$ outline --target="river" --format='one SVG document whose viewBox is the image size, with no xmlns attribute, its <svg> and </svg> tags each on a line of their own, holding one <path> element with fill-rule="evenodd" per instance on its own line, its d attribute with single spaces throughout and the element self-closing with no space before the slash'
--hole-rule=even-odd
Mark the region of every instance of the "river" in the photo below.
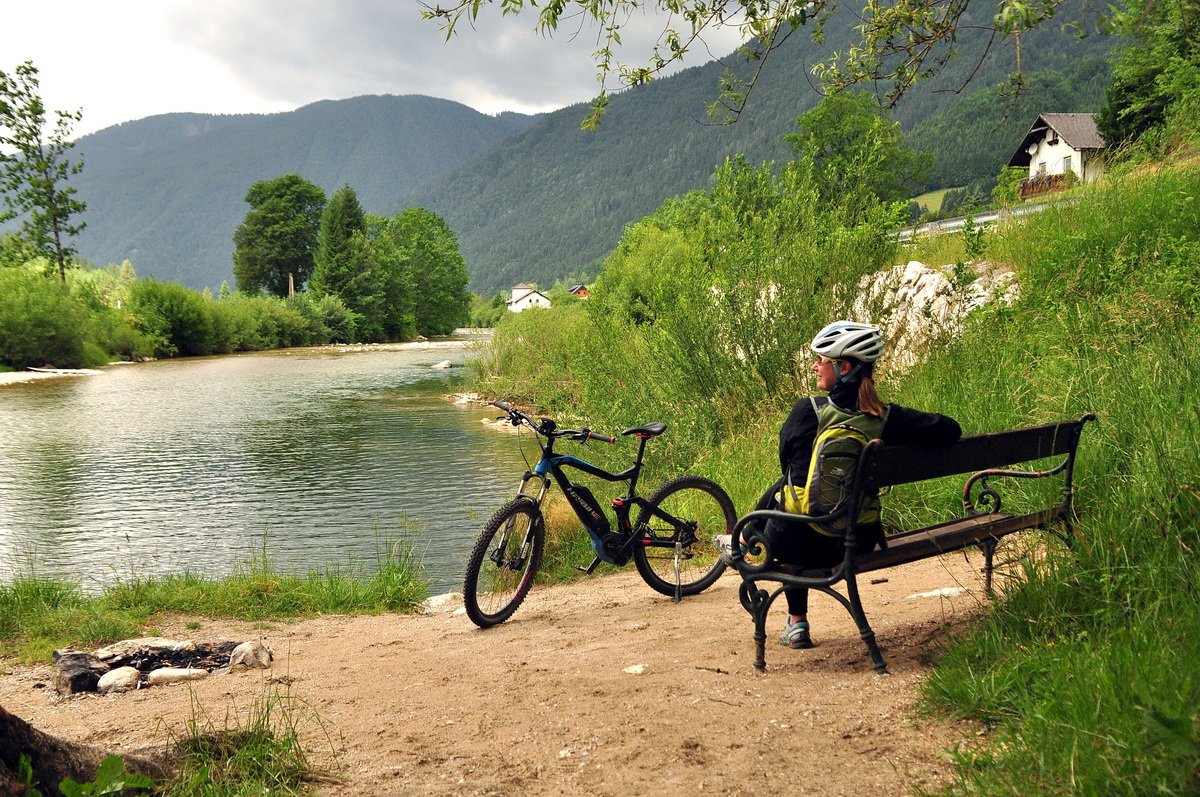
<svg viewBox="0 0 1200 797">
<path fill-rule="evenodd" d="M 117 581 L 185 571 L 221 577 L 265 554 L 274 569 L 291 573 L 361 567 L 370 570 L 398 539 L 412 546 L 423 562 L 434 592 L 458 589 L 466 553 L 488 514 L 514 492 L 524 465 L 516 437 L 488 427 L 496 412 L 477 405 L 458 405 L 445 398 L 460 388 L 462 368 L 433 369 L 443 359 L 461 367 L 472 352 L 463 343 L 439 342 L 392 347 L 324 347 L 111 366 L 98 375 L 66 377 L 0 387 L 0 583 L 22 573 L 77 579 L 88 592 Z"/>
</svg>

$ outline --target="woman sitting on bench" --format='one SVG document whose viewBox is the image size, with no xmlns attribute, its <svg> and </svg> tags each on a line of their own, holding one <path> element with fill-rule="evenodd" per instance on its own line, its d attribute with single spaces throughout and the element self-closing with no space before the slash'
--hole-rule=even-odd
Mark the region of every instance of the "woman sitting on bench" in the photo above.
<svg viewBox="0 0 1200 797">
<path fill-rule="evenodd" d="M 861 432 L 866 439 L 881 438 L 885 444 L 934 446 L 952 443 L 962 435 L 958 422 L 944 415 L 927 413 L 893 404 L 884 405 L 877 394 L 872 374 L 875 363 L 884 353 L 884 342 L 877 327 L 838 320 L 819 331 L 810 345 L 817 358 L 812 367 L 820 390 L 828 392 L 828 397 L 802 398 L 795 403 L 780 431 L 779 453 L 782 476 L 761 498 L 754 509 L 805 510 L 793 506 L 798 487 L 812 477 L 813 446 L 819 434 L 835 424 Z M 790 523 L 771 520 L 762 532 L 773 558 L 785 563 L 811 568 L 834 567 L 845 557 L 844 535 L 805 523 Z M 780 643 L 791 648 L 812 648 L 807 612 L 808 589 L 798 588 L 786 590 L 789 618 Z M 868 553 L 884 540 L 877 495 L 862 500 L 858 525 L 857 554 Z"/>
</svg>

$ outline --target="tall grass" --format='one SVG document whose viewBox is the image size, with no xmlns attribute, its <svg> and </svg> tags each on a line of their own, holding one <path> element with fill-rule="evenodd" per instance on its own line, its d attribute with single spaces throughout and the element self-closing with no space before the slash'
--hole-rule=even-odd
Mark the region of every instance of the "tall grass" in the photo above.
<svg viewBox="0 0 1200 797">
<path fill-rule="evenodd" d="M 280 572 L 271 563 L 266 552 L 222 579 L 187 572 L 151 578 L 133 578 L 115 583 L 98 595 L 85 594 L 79 584 L 30 574 L 20 575 L 9 585 L 0 585 L 0 656 L 13 656 L 24 661 L 45 661 L 55 648 L 71 645 L 98 645 L 139 635 L 165 614 L 183 614 L 215 619 L 261 620 L 331 614 L 347 614 L 411 610 L 427 596 L 428 586 L 420 562 L 409 544 L 403 539 L 383 545 L 372 567 L 351 564 L 297 575 Z"/>
<path fill-rule="evenodd" d="M 175 740 L 173 746 L 179 763 L 177 775 L 159 789 L 163 797 L 238 797 L 243 795 L 295 795 L 310 793 L 313 782 L 323 776 L 315 770 L 301 741 L 305 725 L 313 725 L 320 731 L 324 728 L 319 717 L 305 704 L 287 690 L 271 689 L 250 706 L 244 717 L 231 711 L 219 722 L 193 699 L 192 716 L 185 733 Z"/>
<path fill-rule="evenodd" d="M 1196 658 L 1200 636 L 1200 404 L 1195 392 L 1200 355 L 1196 301 L 1200 294 L 1200 168 L 1167 169 L 1090 191 L 1078 201 L 994 236 L 988 252 L 1018 268 L 1027 299 L 1018 307 L 988 319 L 905 383 L 905 389 L 951 407 L 973 431 L 1095 410 L 1101 421 L 1085 431 L 1077 468 L 1079 541 L 1072 551 L 1056 550 L 1028 565 L 1026 573 L 974 633 L 951 648 L 927 684 L 927 702 L 995 727 L 993 744 L 961 754 L 956 793 L 1190 794 L 1200 790 L 1200 673 Z M 971 395 L 970 401 L 953 401 L 956 391 Z"/>
</svg>

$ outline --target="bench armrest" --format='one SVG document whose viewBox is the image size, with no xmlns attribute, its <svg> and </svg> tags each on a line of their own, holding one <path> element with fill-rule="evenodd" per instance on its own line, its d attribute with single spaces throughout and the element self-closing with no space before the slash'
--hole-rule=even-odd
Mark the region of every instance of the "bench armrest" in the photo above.
<svg viewBox="0 0 1200 797">
<path fill-rule="evenodd" d="M 767 522 L 773 520 L 785 523 L 825 523 L 839 519 L 848 513 L 853 502 L 847 502 L 828 515 L 815 516 L 789 512 L 781 510 L 754 510 L 739 518 L 733 529 L 731 537 L 731 565 L 740 572 L 757 573 L 768 569 L 773 560 L 767 540 L 759 533 L 745 534 L 746 526 L 755 521 L 762 521 L 763 528 Z M 855 540 L 855 524 L 851 523 L 845 538 L 852 548 Z M 761 556 L 761 561 L 750 561 L 745 558 L 748 554 L 758 560 Z"/>
</svg>

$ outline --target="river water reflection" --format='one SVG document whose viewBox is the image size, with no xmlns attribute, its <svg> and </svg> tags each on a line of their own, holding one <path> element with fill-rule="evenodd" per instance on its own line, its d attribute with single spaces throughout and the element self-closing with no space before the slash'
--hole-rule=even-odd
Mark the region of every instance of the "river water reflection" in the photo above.
<svg viewBox="0 0 1200 797">
<path fill-rule="evenodd" d="M 435 592 L 456 589 L 468 549 L 487 515 L 514 492 L 523 464 L 515 437 L 490 429 L 481 421 L 495 417 L 495 411 L 446 401 L 462 371 L 431 369 L 443 359 L 462 366 L 470 351 L 431 343 L 428 347 L 360 350 L 303 349 L 110 367 L 101 375 L 64 378 L 0 387 L 0 583 L 23 571 L 81 579 L 86 590 L 117 580 L 189 570 L 219 577 L 266 551 L 274 568 L 297 573 L 355 564 L 369 567 L 402 535 L 422 557 Z"/>
</svg>

